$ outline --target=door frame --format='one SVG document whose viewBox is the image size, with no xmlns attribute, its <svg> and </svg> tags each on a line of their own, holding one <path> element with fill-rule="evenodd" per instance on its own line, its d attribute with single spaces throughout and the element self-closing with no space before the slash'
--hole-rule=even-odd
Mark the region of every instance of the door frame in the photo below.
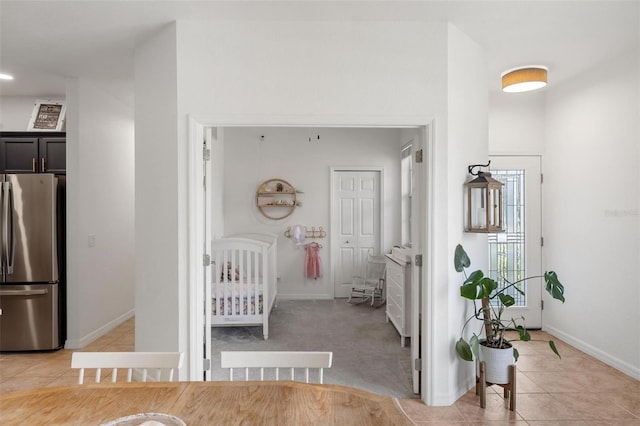
<svg viewBox="0 0 640 426">
<path fill-rule="evenodd" d="M 337 232 L 335 231 L 336 227 L 334 211 L 336 207 L 334 198 L 335 194 L 334 187 L 336 176 L 338 172 L 379 172 L 379 199 L 378 212 L 379 216 L 378 233 L 378 243 L 380 248 L 384 247 L 385 238 L 384 231 L 384 167 L 378 166 L 356 166 L 350 167 L 334 166 L 330 166 L 330 185 L 329 196 L 330 220 L 329 224 L 330 232 L 330 246 L 329 271 L 333 271 L 333 265 L 338 255 Z M 335 298 L 335 274 L 332 273 L 332 280 L 331 299 Z"/>
<path fill-rule="evenodd" d="M 434 292 L 435 275 L 434 271 L 436 238 L 433 225 L 435 210 L 435 176 L 434 171 L 438 160 L 435 145 L 435 118 L 431 116 L 384 116 L 368 117 L 347 115 L 331 116 L 317 116 L 243 115 L 189 114 L 187 118 L 187 219 L 188 223 L 187 238 L 187 288 L 183 289 L 186 295 L 189 311 L 182 316 L 187 322 L 187 340 L 188 380 L 200 381 L 204 363 L 204 351 L 202 339 L 204 320 L 201 309 L 204 302 L 204 295 L 197 289 L 202 286 L 203 248 L 205 242 L 202 210 L 204 201 L 199 185 L 204 178 L 202 171 L 203 152 L 201 144 L 207 127 L 327 127 L 418 128 L 423 144 L 426 173 L 424 173 L 421 191 L 422 201 L 425 205 L 426 217 L 421 221 L 420 244 L 423 255 L 422 280 L 422 323 L 423 337 L 421 351 L 422 355 L 420 372 L 422 384 L 421 400 L 428 405 L 433 404 L 436 399 L 435 390 L 435 365 L 433 361 L 436 355 L 434 318 L 436 310 Z"/>
</svg>

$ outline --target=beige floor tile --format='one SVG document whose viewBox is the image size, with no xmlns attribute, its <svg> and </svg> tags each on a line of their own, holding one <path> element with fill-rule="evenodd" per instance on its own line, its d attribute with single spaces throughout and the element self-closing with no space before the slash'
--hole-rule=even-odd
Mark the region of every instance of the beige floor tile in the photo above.
<svg viewBox="0 0 640 426">
<path fill-rule="evenodd" d="M 516 394 L 527 393 L 544 393 L 545 391 L 528 377 L 527 374 L 519 371 L 517 371 L 516 380 Z"/>
<path fill-rule="evenodd" d="M 523 419 L 514 411 L 509 410 L 508 405 L 508 399 L 504 399 L 502 394 L 495 393 L 486 395 L 486 406 L 484 409 L 480 407 L 480 397 L 475 395 L 475 391 L 473 390 L 468 392 L 453 405 L 462 413 L 466 421 L 471 422 L 485 422 L 492 421 L 511 422 Z"/>
<path fill-rule="evenodd" d="M 615 404 L 627 410 L 632 414 L 640 419 L 640 392 L 622 392 L 620 393 L 614 393 L 610 395 L 610 401 Z"/>
<path fill-rule="evenodd" d="M 445 424 L 465 423 L 466 421 L 456 406 L 446 407 L 431 407 L 427 406 L 421 401 L 417 399 L 401 399 L 400 404 L 410 418 L 417 422 L 423 422 L 419 424 L 435 424 L 438 422 Z"/>
<path fill-rule="evenodd" d="M 555 401 L 562 404 L 567 411 L 580 413 L 579 419 L 586 420 L 606 420 L 614 424 L 621 420 L 630 419 L 634 418 L 633 414 L 619 405 L 612 403 L 612 395 L 604 393 L 588 393 L 584 392 L 577 395 L 564 393 L 556 394 L 551 394 Z"/>
<path fill-rule="evenodd" d="M 7 357 L 0 360 L 0 380 L 3 380 L 7 378 L 13 377 L 23 372 L 29 368 L 38 364 L 45 361 L 40 360 L 30 359 L 25 359 L 18 356 L 12 357 Z"/>
<path fill-rule="evenodd" d="M 609 420 L 601 421 L 603 420 L 583 420 L 571 421 L 573 420 L 565 421 L 528 421 L 527 423 L 531 426 L 636 426 L 640 425 L 640 419 L 634 420 L 633 418 L 628 420 L 617 420 L 613 422 Z"/>
<path fill-rule="evenodd" d="M 38 376 L 47 377 L 58 377 L 71 371 L 71 365 L 69 360 L 59 360 L 58 359 L 45 362 L 39 363 L 30 367 L 15 377 L 34 377 Z"/>
<path fill-rule="evenodd" d="M 135 351 L 135 345 L 133 344 L 112 344 L 105 347 L 103 351 L 118 352 Z"/>
<path fill-rule="evenodd" d="M 606 393 L 617 392 L 633 392 L 637 390 L 640 382 L 622 374 L 617 372 L 611 372 L 607 370 L 586 370 L 582 372 L 574 371 L 532 372 L 526 372 L 528 378 L 547 392 L 556 393 L 562 393 L 567 392 L 571 393 L 582 392 L 602 392 Z"/>
<path fill-rule="evenodd" d="M 519 394 L 516 401 L 517 405 L 516 409 L 519 415 L 528 422 L 531 420 L 545 421 L 572 420 L 584 420 L 584 413 L 566 406 L 548 393 L 543 394 Z M 582 397 L 578 394 L 570 394 L 579 400 Z"/>
<path fill-rule="evenodd" d="M 56 352 L 50 354 L 52 355 L 47 359 L 69 360 L 68 361 L 70 362 L 72 355 L 75 350 L 62 349 Z"/>
<path fill-rule="evenodd" d="M 579 356 L 575 355 L 569 356 L 563 356 L 562 360 L 553 355 L 545 355 L 537 353 L 521 357 L 517 363 L 517 369 L 524 372 L 537 371 L 549 372 L 552 371 L 604 371 L 610 372 L 615 371 L 605 364 L 590 357 Z"/>
</svg>

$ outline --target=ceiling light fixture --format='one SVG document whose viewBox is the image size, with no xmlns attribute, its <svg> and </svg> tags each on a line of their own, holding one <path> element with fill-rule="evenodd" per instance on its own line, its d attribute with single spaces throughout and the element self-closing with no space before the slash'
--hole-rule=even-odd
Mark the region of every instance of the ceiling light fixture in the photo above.
<svg viewBox="0 0 640 426">
<path fill-rule="evenodd" d="M 8 74 L 2 73 L 0 73 L 0 80 L 13 80 L 14 78 L 13 76 Z"/>
<path fill-rule="evenodd" d="M 503 91 L 513 93 L 531 91 L 547 86 L 547 78 L 548 68 L 543 66 L 526 66 L 505 71 L 502 75 L 502 87 Z"/>
</svg>

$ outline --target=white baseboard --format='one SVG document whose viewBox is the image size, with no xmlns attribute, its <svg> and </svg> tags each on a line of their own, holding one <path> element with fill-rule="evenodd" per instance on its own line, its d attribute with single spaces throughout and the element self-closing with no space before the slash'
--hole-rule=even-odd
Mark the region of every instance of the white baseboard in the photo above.
<svg viewBox="0 0 640 426">
<path fill-rule="evenodd" d="M 637 380 L 640 380 L 640 366 L 634 366 L 611 355 L 585 342 L 559 330 L 551 326 L 545 325 L 542 330 L 556 337 L 587 354 L 628 375 Z"/>
<path fill-rule="evenodd" d="M 131 310 L 104 325 L 84 336 L 78 339 L 67 339 L 65 343 L 65 349 L 80 349 L 102 336 L 106 334 L 122 323 L 133 317 L 135 312 L 134 310 Z"/>
</svg>

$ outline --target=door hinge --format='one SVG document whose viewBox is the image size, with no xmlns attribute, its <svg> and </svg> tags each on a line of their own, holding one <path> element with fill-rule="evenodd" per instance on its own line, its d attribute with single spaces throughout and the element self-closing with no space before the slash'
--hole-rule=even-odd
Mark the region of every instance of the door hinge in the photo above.
<svg viewBox="0 0 640 426">
<path fill-rule="evenodd" d="M 203 369 L 204 371 L 208 371 L 211 370 L 211 360 L 206 358 L 204 359 L 203 360 Z"/>
<path fill-rule="evenodd" d="M 544 300 L 541 300 L 541 310 L 544 310 Z"/>
<path fill-rule="evenodd" d="M 422 371 L 422 369 L 421 358 L 418 358 L 414 360 L 414 369 L 417 371 Z"/>
<path fill-rule="evenodd" d="M 210 161 L 211 155 L 211 150 L 205 147 L 203 149 L 203 161 Z"/>
<path fill-rule="evenodd" d="M 541 178 L 540 182 L 542 185 L 544 178 L 543 180 L 543 175 L 541 172 Z"/>
<path fill-rule="evenodd" d="M 417 254 L 416 256 L 415 254 L 415 260 L 414 264 L 419 267 L 422 267 L 423 259 L 422 255 L 421 254 Z"/>
<path fill-rule="evenodd" d="M 203 266 L 206 266 L 204 267 L 211 265 L 211 258 L 209 254 L 204 254 L 203 257 Z"/>
<path fill-rule="evenodd" d="M 540 240 L 541 247 L 545 246 L 544 245 L 544 239 L 542 236 Z"/>
<path fill-rule="evenodd" d="M 422 163 L 423 161 L 423 150 L 421 149 L 415 152 L 416 156 L 415 155 L 416 161 L 416 163 Z"/>
</svg>

